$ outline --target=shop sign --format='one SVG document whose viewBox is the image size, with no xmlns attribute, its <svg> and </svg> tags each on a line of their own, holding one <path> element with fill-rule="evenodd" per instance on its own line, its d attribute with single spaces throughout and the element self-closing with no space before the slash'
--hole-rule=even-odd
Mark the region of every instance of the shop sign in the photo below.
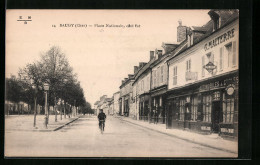
<svg viewBox="0 0 260 165">
<path fill-rule="evenodd" d="M 234 129 L 222 128 L 221 127 L 221 132 L 226 133 L 234 133 Z"/>
<path fill-rule="evenodd" d="M 210 131 L 211 129 L 211 127 L 205 126 L 201 126 L 201 130 L 205 130 Z"/>
<path fill-rule="evenodd" d="M 228 40 L 229 40 L 229 39 L 234 37 L 234 27 L 233 29 L 228 31 L 221 35 L 215 38 L 204 45 L 204 50 L 206 51 Z"/>
<path fill-rule="evenodd" d="M 209 62 L 209 63 L 203 66 L 203 68 L 207 70 L 208 72 L 212 74 L 214 69 L 215 69 L 218 67 L 211 62 Z"/>
<path fill-rule="evenodd" d="M 233 84 L 229 84 L 226 88 L 226 91 L 228 95 L 233 95 L 235 88 Z"/>
<path fill-rule="evenodd" d="M 216 81 L 206 84 L 201 85 L 199 89 L 200 93 L 202 91 L 207 91 L 215 89 L 218 89 L 223 87 L 227 87 L 229 84 L 238 85 L 238 76 L 233 76 L 235 77 L 227 78 L 222 80 Z"/>
</svg>

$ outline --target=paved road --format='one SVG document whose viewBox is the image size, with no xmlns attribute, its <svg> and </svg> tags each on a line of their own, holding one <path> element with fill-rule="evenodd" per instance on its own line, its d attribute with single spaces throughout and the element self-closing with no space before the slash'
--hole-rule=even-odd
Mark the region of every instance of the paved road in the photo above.
<svg viewBox="0 0 260 165">
<path fill-rule="evenodd" d="M 234 157 L 235 154 L 230 153 L 206 147 L 191 143 L 153 131 L 125 122 L 113 117 L 108 117 L 104 134 L 101 134 L 98 128 L 98 123 L 96 117 L 86 117 L 81 118 L 69 125 L 58 131 L 52 132 L 6 132 L 5 147 L 5 152 L 6 156 L 18 156 L 57 157 Z"/>
</svg>

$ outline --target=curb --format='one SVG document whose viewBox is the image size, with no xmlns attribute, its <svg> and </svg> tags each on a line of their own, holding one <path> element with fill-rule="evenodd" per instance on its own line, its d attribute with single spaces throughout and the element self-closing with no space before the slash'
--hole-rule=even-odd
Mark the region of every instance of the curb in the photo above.
<svg viewBox="0 0 260 165">
<path fill-rule="evenodd" d="M 79 119 L 81 117 L 78 117 L 70 121 L 69 122 L 62 125 L 50 131 L 56 131 L 71 123 Z"/>
<path fill-rule="evenodd" d="M 121 120 L 132 124 L 138 126 L 149 129 L 150 130 L 163 134 L 173 137 L 189 142 L 203 146 L 208 147 L 210 148 L 219 150 L 231 153 L 237 154 L 239 153 L 228 149 L 222 148 L 217 147 L 203 143 L 194 141 L 189 139 L 183 138 L 179 136 L 174 135 L 164 132 L 151 128 L 141 125 L 140 125 L 136 123 L 130 122 L 132 121 L 125 120 L 119 117 L 115 117 Z"/>
</svg>

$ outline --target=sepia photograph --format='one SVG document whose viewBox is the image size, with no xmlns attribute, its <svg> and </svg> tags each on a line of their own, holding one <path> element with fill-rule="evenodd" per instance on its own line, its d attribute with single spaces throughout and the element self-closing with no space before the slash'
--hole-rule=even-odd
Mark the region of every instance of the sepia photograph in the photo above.
<svg viewBox="0 0 260 165">
<path fill-rule="evenodd" d="M 6 9 L 5 102 L 4 154 L 5 158 L 40 157 L 122 158 L 238 158 L 239 110 L 239 9 L 153 10 L 100 10 L 44 9 L 40 10 L 32 9 Z"/>
</svg>

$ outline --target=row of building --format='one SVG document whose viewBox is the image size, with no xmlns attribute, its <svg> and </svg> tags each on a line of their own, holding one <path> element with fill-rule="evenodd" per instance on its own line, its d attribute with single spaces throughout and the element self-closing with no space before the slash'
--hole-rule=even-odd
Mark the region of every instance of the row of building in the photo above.
<svg viewBox="0 0 260 165">
<path fill-rule="evenodd" d="M 238 75 L 239 41 L 239 14 L 238 10 L 210 10 L 208 13 L 211 20 L 201 27 L 192 26 L 192 27 L 183 26 L 180 20 L 177 29 L 177 43 L 162 43 L 163 50 L 150 51 L 150 60 L 147 62 L 140 62 L 138 66 L 134 66 L 134 73 L 129 75 L 123 80 L 119 91 L 114 94 L 112 98 L 108 98 L 103 96 L 96 102 L 94 106 L 98 114 L 98 109 L 104 109 L 107 114 L 118 114 L 138 120 L 142 120 L 153 123 L 160 123 L 165 124 L 166 128 L 172 128 L 185 129 L 202 133 L 217 133 L 221 136 L 237 137 L 238 131 L 238 85 L 239 79 Z"/>
</svg>

